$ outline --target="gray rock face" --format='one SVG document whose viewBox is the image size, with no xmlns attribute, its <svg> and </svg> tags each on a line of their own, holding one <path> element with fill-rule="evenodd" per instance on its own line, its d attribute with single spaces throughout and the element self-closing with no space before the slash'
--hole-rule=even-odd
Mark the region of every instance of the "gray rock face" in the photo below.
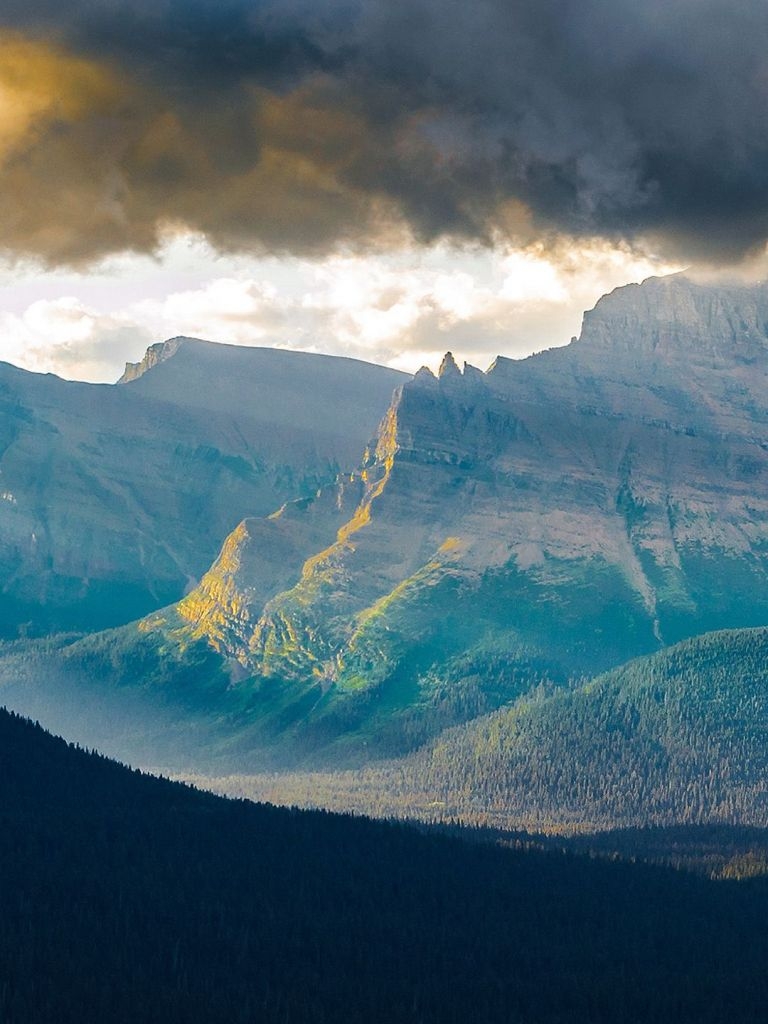
<svg viewBox="0 0 768 1024">
<path fill-rule="evenodd" d="M 763 360 L 768 352 L 768 288 L 765 284 L 752 286 L 711 287 L 693 283 L 681 274 L 668 277 L 649 279 L 642 284 L 623 287 L 602 298 L 593 310 L 585 314 L 580 347 L 622 357 L 634 362 L 653 356 L 657 361 L 675 364 L 692 362 L 713 367 L 726 367 Z"/>
<path fill-rule="evenodd" d="M 162 342 L 158 342 L 149 346 L 142 360 L 135 363 L 127 362 L 123 374 L 117 383 L 122 384 L 136 380 L 149 370 L 173 356 L 178 350 L 180 343 L 187 340 L 179 337 Z"/>
<path fill-rule="evenodd" d="M 314 677 L 339 694 L 387 685 L 387 680 L 480 649 L 528 642 L 557 658 L 568 672 L 592 672 L 706 629 L 768 622 L 768 287 L 709 289 L 676 277 L 618 289 L 586 315 L 580 340 L 518 362 L 500 357 L 486 375 L 468 366 L 463 374 L 448 354 L 437 378 L 424 369 L 399 389 L 365 467 L 363 500 L 332 543 L 294 569 L 294 584 L 264 602 L 246 600 L 248 627 L 241 658 L 257 673 L 284 679 Z M 247 593 L 247 577 L 234 575 L 234 586 Z"/>
<path fill-rule="evenodd" d="M 285 502 L 313 493 L 355 465 L 403 374 L 358 361 L 265 349 L 244 349 L 176 338 L 149 350 L 140 371 L 128 371 L 118 386 L 80 384 L 0 365 L 0 636 L 69 628 L 92 629 L 127 621 L 180 598 L 211 563 L 228 532 L 246 515 L 266 515 Z"/>
<path fill-rule="evenodd" d="M 352 359 L 276 349 L 214 344 L 193 339 L 177 338 L 151 348 L 129 382 L 124 374 L 120 388 L 142 397 L 165 401 L 204 412 L 247 420 L 260 429 L 259 444 L 275 459 L 282 452 L 329 453 L 343 471 L 356 468 L 365 445 L 370 441 L 397 385 L 410 378 L 408 374 Z"/>
</svg>

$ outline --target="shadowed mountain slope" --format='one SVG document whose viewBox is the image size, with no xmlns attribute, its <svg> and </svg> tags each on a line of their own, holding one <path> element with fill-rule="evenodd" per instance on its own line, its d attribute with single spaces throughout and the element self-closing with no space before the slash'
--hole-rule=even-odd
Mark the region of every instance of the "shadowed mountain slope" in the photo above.
<svg viewBox="0 0 768 1024">
<path fill-rule="evenodd" d="M 178 599 L 210 564 L 225 537 L 245 515 L 267 515 L 285 501 L 307 496 L 334 480 L 339 471 L 352 469 L 386 408 L 394 385 L 406 378 L 398 372 L 352 360 L 265 349 L 242 348 L 176 338 L 151 349 L 140 377 L 117 386 L 83 384 L 0 365 L 0 637 L 70 628 L 93 629 L 124 622 Z"/>
</svg>

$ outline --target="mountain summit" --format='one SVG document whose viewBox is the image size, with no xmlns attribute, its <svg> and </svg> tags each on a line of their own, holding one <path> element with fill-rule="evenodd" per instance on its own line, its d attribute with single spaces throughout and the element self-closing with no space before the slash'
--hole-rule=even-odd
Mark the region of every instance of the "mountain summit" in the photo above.
<svg viewBox="0 0 768 1024">
<path fill-rule="evenodd" d="M 452 353 L 449 350 L 442 359 L 438 374 L 439 379 L 459 376 L 461 373 L 456 363 Z"/>
<path fill-rule="evenodd" d="M 634 359 L 651 357 L 659 362 L 687 360 L 724 368 L 764 361 L 768 358 L 768 284 L 711 286 L 693 282 L 681 274 L 649 279 L 641 284 L 622 287 L 603 297 L 584 317 L 579 347 Z"/>
</svg>

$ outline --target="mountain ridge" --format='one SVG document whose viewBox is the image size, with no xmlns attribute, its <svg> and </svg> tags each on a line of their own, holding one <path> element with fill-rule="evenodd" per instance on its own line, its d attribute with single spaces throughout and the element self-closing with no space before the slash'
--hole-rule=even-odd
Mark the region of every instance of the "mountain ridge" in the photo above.
<svg viewBox="0 0 768 1024">
<path fill-rule="evenodd" d="M 265 345 L 247 345 L 223 342 L 186 335 L 178 335 L 162 341 L 151 343 L 140 360 L 134 362 L 127 361 L 122 375 L 115 383 L 119 385 L 126 384 L 138 379 L 150 370 L 172 358 L 183 347 L 193 347 L 213 349 L 220 354 L 244 351 L 252 353 L 271 354 L 285 353 L 289 359 L 293 355 L 299 356 L 303 362 L 322 364 L 333 363 L 337 365 L 345 365 L 367 367 L 375 367 L 390 374 L 393 379 L 406 380 L 410 375 L 406 372 L 397 370 L 373 361 L 350 356 L 309 351 L 298 349 Z"/>
<path fill-rule="evenodd" d="M 254 356 L 246 349 L 222 359 L 224 350 L 211 343 L 158 363 L 136 380 L 120 386 L 71 382 L 2 365 L 0 377 L 0 637 L 67 629 L 94 629 L 125 622 L 178 599 L 209 567 L 228 532 L 246 515 L 266 515 L 285 502 L 309 495 L 355 465 L 403 374 L 373 365 L 342 363 L 336 380 L 330 368 L 312 401 L 302 401 L 316 364 L 310 354 L 261 351 Z"/>
</svg>

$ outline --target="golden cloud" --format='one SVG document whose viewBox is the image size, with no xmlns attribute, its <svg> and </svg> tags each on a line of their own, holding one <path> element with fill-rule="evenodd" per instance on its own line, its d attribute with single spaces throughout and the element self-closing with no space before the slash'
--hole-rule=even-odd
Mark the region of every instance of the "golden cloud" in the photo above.
<svg viewBox="0 0 768 1024">
<path fill-rule="evenodd" d="M 334 240 L 370 239 L 398 219 L 383 197 L 351 183 L 350 169 L 372 158 L 364 119 L 340 103 L 321 75 L 282 95 L 251 86 L 236 97 L 237 117 L 220 107 L 172 105 L 160 89 L 132 81 L 103 64 L 70 55 L 59 48 L 10 34 L 0 36 L 0 245 L 7 250 L 38 256 L 48 263 L 79 263 L 121 249 L 152 251 L 165 227 L 177 225 L 203 231 L 221 248 L 259 248 L 310 252 L 323 250 Z M 242 160 L 243 133 L 250 139 L 249 159 Z"/>
<path fill-rule="evenodd" d="M 0 33 L 0 163 L 29 143 L 52 123 L 70 123 L 113 110 L 120 100 L 121 91 L 113 73 L 91 61 L 69 55 L 54 46 L 26 39 L 14 33 Z"/>
</svg>

